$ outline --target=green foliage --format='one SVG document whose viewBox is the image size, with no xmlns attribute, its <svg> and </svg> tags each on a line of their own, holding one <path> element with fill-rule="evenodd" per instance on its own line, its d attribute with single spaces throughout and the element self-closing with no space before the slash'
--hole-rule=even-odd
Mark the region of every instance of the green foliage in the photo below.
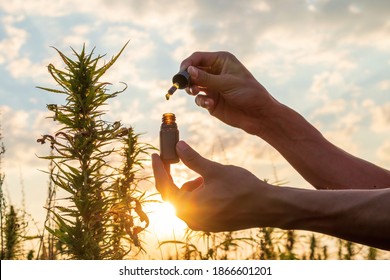
<svg viewBox="0 0 390 280">
<path fill-rule="evenodd" d="M 285 260 L 292 260 L 297 259 L 297 257 L 294 252 L 294 247 L 296 239 L 296 234 L 294 230 L 289 230 L 285 231 L 286 235 L 285 242 L 285 251 L 280 254 L 280 259 Z"/>
<path fill-rule="evenodd" d="M 124 50 L 126 44 L 117 55 L 102 66 L 98 66 L 102 56 L 93 57 L 93 51 L 87 55 L 84 45 L 80 54 L 72 49 L 76 59 L 72 59 L 56 49 L 66 67 L 62 71 L 51 64 L 47 67 L 50 73 L 61 89 L 39 88 L 56 94 L 66 95 L 66 105 L 49 104 L 46 108 L 53 113 L 53 120 L 60 124 L 61 128 L 53 135 L 44 135 L 36 141 L 42 144 L 49 142 L 54 154 L 40 158 L 50 161 L 52 168 L 48 173 L 53 184 L 68 194 L 63 205 L 49 206 L 49 210 L 55 222 L 54 226 L 46 225 L 47 231 L 55 237 L 57 242 L 57 250 L 67 257 L 74 259 L 123 259 L 131 250 L 133 245 L 142 249 L 139 235 L 149 224 L 148 218 L 142 208 L 147 199 L 137 186 L 143 178 L 137 175 L 143 169 L 142 158 L 151 147 L 138 141 L 139 135 L 135 133 L 131 127 L 124 127 L 119 121 L 112 123 L 103 120 L 104 113 L 102 106 L 125 90 L 109 93 L 107 89 L 109 83 L 100 82 L 100 78 L 115 62 Z M 119 155 L 123 160 L 121 166 L 115 166 L 112 160 Z"/>
<path fill-rule="evenodd" d="M 274 228 L 260 228 L 259 231 L 258 238 L 260 245 L 260 254 L 259 258 L 262 260 L 269 260 L 276 259 L 277 256 L 275 251 L 274 242 L 273 231 L 274 233 Z"/>
<path fill-rule="evenodd" d="M 0 124 L 0 219 L 1 235 L 0 233 L 1 241 L 1 254 L 0 259 L 4 259 L 5 255 L 5 238 L 4 234 L 5 230 L 6 203 L 3 190 L 3 185 L 5 176 L 2 172 L 2 161 L 5 150 L 4 144 L 2 141 L 3 137 L 2 136 L 1 122 Z"/>
<path fill-rule="evenodd" d="M 1 218 L 3 218 L 3 213 L 4 215 L 3 209 L 5 209 L 5 202 L 3 190 L 3 185 L 5 177 L 5 175 L 2 171 L 2 160 L 6 150 L 5 149 L 4 143 L 2 141 L 3 138 L 2 133 L 1 122 L 0 125 L 0 200 L 1 214 Z M 2 226 L 2 223 L 1 224 Z"/>
<path fill-rule="evenodd" d="M 17 214 L 13 206 L 9 206 L 9 211 L 6 215 L 5 220 L 5 226 L 3 229 L 4 235 L 5 245 L 1 254 L 1 259 L 9 260 L 16 259 L 21 252 L 20 247 L 22 240 L 21 228 L 20 219 Z"/>
<path fill-rule="evenodd" d="M 376 260 L 377 258 L 378 250 L 375 248 L 370 247 L 368 251 L 368 253 L 366 259 L 369 260 Z"/>
<path fill-rule="evenodd" d="M 266 260 L 315 260 L 340 259 L 348 260 L 359 259 L 365 259 L 369 260 L 380 259 L 388 259 L 388 252 L 324 235 L 315 233 L 308 234 L 304 232 L 289 230 L 283 230 L 275 228 L 260 228 L 255 229 L 231 232 L 212 233 L 188 231 L 183 240 L 168 240 L 160 242 L 160 247 L 174 245 L 177 251 L 175 257 L 169 256 L 170 259 L 211 260 L 233 260 L 237 259 Z M 339 249 L 329 256 L 328 248 L 331 243 L 339 244 L 332 249 Z"/>
</svg>

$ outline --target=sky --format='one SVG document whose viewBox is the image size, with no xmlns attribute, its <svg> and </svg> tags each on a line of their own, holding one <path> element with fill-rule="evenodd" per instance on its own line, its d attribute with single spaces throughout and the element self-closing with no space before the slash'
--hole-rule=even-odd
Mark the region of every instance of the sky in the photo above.
<svg viewBox="0 0 390 280">
<path fill-rule="evenodd" d="M 102 79 L 113 84 L 111 89 L 120 88 L 122 81 L 128 85 L 128 89 L 108 104 L 106 118 L 111 121 L 117 120 L 143 134 L 142 141 L 158 146 L 158 136 L 162 113 L 175 112 L 180 131 L 180 138 L 186 141 L 203 156 L 222 163 L 238 165 L 271 182 L 279 181 L 294 187 L 311 188 L 274 149 L 260 139 L 228 126 L 211 117 L 205 110 L 195 105 L 194 98 L 183 91 L 177 91 L 168 103 L 163 96 L 171 85 L 171 78 L 179 69 L 180 62 L 195 51 L 228 51 L 234 54 L 268 90 L 276 99 L 297 111 L 322 132 L 324 136 L 336 145 L 355 155 L 390 170 L 390 3 L 386 0 L 349 1 L 345 0 L 274 0 L 232 1 L 184 0 L 180 1 L 124 0 L 9 0 L 0 2 L 0 118 L 3 140 L 7 150 L 2 163 L 2 169 L 6 176 L 5 189 L 12 203 L 20 204 L 24 194 L 27 210 L 39 221 L 44 213 L 43 207 L 47 193 L 47 176 L 41 170 L 47 170 L 47 162 L 37 157 L 49 154 L 49 147 L 38 144 L 35 139 L 56 129 L 46 109 L 46 104 L 64 104 L 64 97 L 39 90 L 36 86 L 56 87 L 47 70 L 48 63 L 61 67 L 61 61 L 52 46 L 71 56 L 71 48 L 80 50 L 84 43 L 88 51 L 95 47 L 95 54 L 107 54 L 107 58 L 113 57 L 129 39 L 129 44 L 117 62 Z M 173 169 L 175 181 L 179 185 L 193 176 L 183 165 L 179 164 Z"/>
</svg>

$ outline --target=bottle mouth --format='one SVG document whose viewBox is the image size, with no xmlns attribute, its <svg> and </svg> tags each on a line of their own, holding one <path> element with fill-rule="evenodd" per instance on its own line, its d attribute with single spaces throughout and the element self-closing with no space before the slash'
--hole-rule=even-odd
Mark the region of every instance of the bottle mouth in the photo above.
<svg viewBox="0 0 390 280">
<path fill-rule="evenodd" d="M 163 123 L 168 125 L 170 124 L 174 124 L 176 120 L 175 114 L 173 113 L 164 113 L 162 117 L 162 121 Z"/>
</svg>

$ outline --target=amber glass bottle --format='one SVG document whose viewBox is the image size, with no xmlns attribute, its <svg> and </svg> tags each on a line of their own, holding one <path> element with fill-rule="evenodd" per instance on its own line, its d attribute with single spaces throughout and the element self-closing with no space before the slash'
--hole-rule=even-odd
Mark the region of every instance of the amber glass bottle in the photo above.
<svg viewBox="0 0 390 280">
<path fill-rule="evenodd" d="M 162 160 L 166 163 L 170 164 L 179 162 L 179 158 L 176 151 L 176 145 L 179 140 L 179 131 L 176 122 L 176 116 L 172 113 L 165 113 L 162 118 L 162 122 L 160 130 L 160 156 Z"/>
</svg>

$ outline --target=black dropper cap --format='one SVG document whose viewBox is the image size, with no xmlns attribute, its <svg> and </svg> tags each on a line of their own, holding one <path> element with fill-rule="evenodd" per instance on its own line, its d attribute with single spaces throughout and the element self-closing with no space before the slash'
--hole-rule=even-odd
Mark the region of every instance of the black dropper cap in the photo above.
<svg viewBox="0 0 390 280">
<path fill-rule="evenodd" d="M 185 70 L 181 71 L 172 77 L 172 82 L 173 84 L 177 83 L 179 89 L 183 89 L 189 86 L 190 81 L 190 77 L 189 73 Z"/>
<path fill-rule="evenodd" d="M 173 76 L 172 81 L 173 85 L 172 86 L 168 91 L 166 95 L 165 95 L 167 100 L 169 100 L 170 96 L 178 89 L 183 89 L 189 86 L 190 82 L 190 77 L 189 73 L 185 70 L 183 70 Z"/>
</svg>

